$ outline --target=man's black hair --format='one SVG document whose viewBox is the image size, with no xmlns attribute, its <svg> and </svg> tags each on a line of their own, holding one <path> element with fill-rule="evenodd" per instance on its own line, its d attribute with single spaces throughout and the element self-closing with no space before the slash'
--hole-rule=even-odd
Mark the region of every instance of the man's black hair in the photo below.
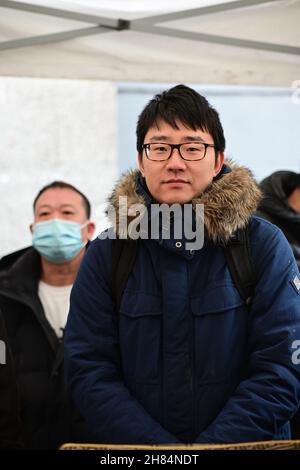
<svg viewBox="0 0 300 470">
<path fill-rule="evenodd" d="M 33 208 L 35 212 L 35 210 L 36 205 L 37 201 L 42 194 L 49 189 L 53 189 L 57 188 L 64 189 L 69 189 L 79 194 L 82 198 L 87 217 L 87 219 L 89 219 L 91 214 L 91 206 L 89 201 L 85 195 L 75 187 L 72 185 L 63 181 L 55 181 L 43 187 L 39 192 L 35 198 L 33 204 Z"/>
<path fill-rule="evenodd" d="M 179 122 L 194 130 L 200 129 L 211 134 L 216 148 L 216 156 L 218 151 L 224 151 L 225 147 L 225 139 L 223 130 L 218 113 L 208 102 L 205 98 L 194 90 L 184 85 L 179 85 L 167 90 L 151 99 L 142 112 L 138 119 L 136 132 L 137 136 L 137 150 L 142 155 L 142 147 L 146 134 L 151 127 L 156 126 L 161 119 L 166 122 L 172 127 L 177 129 Z"/>
</svg>

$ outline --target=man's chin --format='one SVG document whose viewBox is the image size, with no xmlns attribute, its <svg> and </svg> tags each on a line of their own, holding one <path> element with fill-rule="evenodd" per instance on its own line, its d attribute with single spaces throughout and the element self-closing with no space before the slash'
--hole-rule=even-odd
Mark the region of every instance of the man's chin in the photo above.
<svg viewBox="0 0 300 470">
<path fill-rule="evenodd" d="M 191 196 L 179 196 L 179 194 L 176 198 L 176 196 L 168 197 L 161 198 L 158 202 L 161 204 L 165 204 L 169 205 L 176 204 L 181 204 L 189 203 L 191 200 Z"/>
</svg>

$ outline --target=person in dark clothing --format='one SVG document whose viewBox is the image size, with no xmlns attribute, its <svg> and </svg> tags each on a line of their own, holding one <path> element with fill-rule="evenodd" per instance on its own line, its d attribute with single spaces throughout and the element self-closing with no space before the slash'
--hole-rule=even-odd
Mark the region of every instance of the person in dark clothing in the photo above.
<svg viewBox="0 0 300 470">
<path fill-rule="evenodd" d="M 12 358 L 8 345 L 7 335 L 4 322 L 1 311 L 0 312 L 0 449 L 15 449 L 22 448 L 21 437 L 21 428 L 20 411 L 16 380 L 14 370 Z"/>
<path fill-rule="evenodd" d="M 260 203 L 256 214 L 259 216 L 268 220 L 277 226 L 282 230 L 290 244 L 297 262 L 299 270 L 300 268 L 300 174 L 289 171 L 277 171 L 264 179 L 260 184 L 264 196 Z"/>
<path fill-rule="evenodd" d="M 137 130 L 138 168 L 123 175 L 111 194 L 108 210 L 112 227 L 92 242 L 82 263 L 73 287 L 65 336 L 65 357 L 66 375 L 74 401 L 97 435 L 97 441 L 104 443 L 127 444 L 230 443 L 290 438 L 290 420 L 300 403 L 300 365 L 293 356 L 300 334 L 300 283 L 299 274 L 291 248 L 280 230 L 270 223 L 254 215 L 261 194 L 249 170 L 224 159 L 225 140 L 219 116 L 203 96 L 185 85 L 178 85 L 154 97 L 146 106 L 138 119 Z M 236 231 L 248 228 L 251 259 L 255 268 L 256 282 L 251 302 L 247 303 L 238 290 L 227 262 L 225 246 L 235 239 Z M 134 239 L 126 241 L 127 248 L 137 242 L 137 252 L 120 299 L 114 296 L 112 277 L 117 237 Z M 203 244 L 195 242 L 197 230 L 204 233 Z M 196 227 L 193 235 L 181 229 L 186 221 L 188 228 Z M 204 208 L 204 215 L 196 212 Z"/>
<path fill-rule="evenodd" d="M 36 449 L 55 449 L 65 442 L 76 441 L 85 442 L 92 439 L 81 417 L 71 402 L 65 386 L 63 367 L 63 333 L 69 308 L 69 299 L 70 291 L 79 267 L 86 250 L 86 246 L 94 231 L 94 225 L 90 220 L 90 205 L 85 196 L 73 186 L 63 182 L 54 182 L 41 190 L 34 201 L 34 222 L 31 226 L 33 246 L 6 256 L 0 260 L 0 307 L 3 313 L 9 341 L 15 364 L 17 381 L 19 386 L 22 424 L 22 432 L 25 448 Z"/>
<path fill-rule="evenodd" d="M 260 203 L 256 214 L 259 216 L 268 220 L 280 228 L 289 242 L 297 262 L 298 267 L 300 270 L 300 174 L 289 171 L 278 171 L 273 173 L 262 181 L 260 185 L 264 196 Z M 291 421 L 292 437 L 295 439 L 300 439 L 300 411 L 299 409 Z"/>
</svg>

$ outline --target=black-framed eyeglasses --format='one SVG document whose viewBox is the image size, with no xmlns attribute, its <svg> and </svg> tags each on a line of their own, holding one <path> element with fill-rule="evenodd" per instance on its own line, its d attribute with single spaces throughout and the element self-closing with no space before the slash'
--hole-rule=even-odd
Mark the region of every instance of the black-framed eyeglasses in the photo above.
<svg viewBox="0 0 300 470">
<path fill-rule="evenodd" d="M 146 157 L 150 160 L 157 161 L 163 161 L 168 160 L 171 156 L 174 149 L 178 149 L 179 154 L 182 159 L 189 161 L 197 161 L 201 160 L 206 156 L 207 148 L 210 147 L 215 147 L 215 145 L 201 142 L 190 142 L 178 144 L 171 144 L 159 142 L 152 143 L 147 143 L 142 145 L 143 150 L 145 150 Z"/>
</svg>

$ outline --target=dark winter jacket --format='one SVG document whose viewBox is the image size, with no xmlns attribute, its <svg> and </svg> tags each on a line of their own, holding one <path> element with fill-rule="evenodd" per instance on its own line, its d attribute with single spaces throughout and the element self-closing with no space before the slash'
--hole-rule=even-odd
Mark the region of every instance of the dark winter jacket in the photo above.
<svg viewBox="0 0 300 470">
<path fill-rule="evenodd" d="M 38 283 L 41 275 L 40 256 L 33 248 L 22 250 L 20 257 L 15 254 L 0 261 L 0 306 L 5 320 L 9 341 L 15 364 L 16 374 L 20 392 L 22 427 L 22 433 L 26 448 L 37 449 L 57 448 L 64 442 L 81 442 L 92 439 L 90 435 L 86 434 L 80 416 L 75 410 L 66 394 L 63 370 L 63 345 L 46 319 L 43 308 L 38 296 Z M 9 269 L 8 262 L 9 258 L 14 261 Z M 1 261 L 2 265 L 5 269 L 1 271 Z"/>
<path fill-rule="evenodd" d="M 22 448 L 21 439 L 21 428 L 20 411 L 17 387 L 13 364 L 12 357 L 8 345 L 8 341 L 3 318 L 0 310 L 0 449 L 13 449 Z"/>
<path fill-rule="evenodd" d="M 300 185 L 300 175 L 289 171 L 278 171 L 263 180 L 260 185 L 264 196 L 256 214 L 270 221 L 282 230 L 290 244 L 292 248 L 299 268 L 300 268 L 300 214 L 295 211 L 288 203 L 288 197 L 296 187 Z"/>
<path fill-rule="evenodd" d="M 300 399 L 300 365 L 293 362 L 295 343 L 300 337 L 300 299 L 297 267 L 290 247 L 280 230 L 268 222 L 251 216 L 256 207 L 260 194 L 248 171 L 232 164 L 232 171 L 224 166 L 222 173 L 201 196 L 192 202 L 205 204 L 205 239 L 203 249 L 194 252 L 185 249 L 185 240 L 165 239 L 139 241 L 138 255 L 123 295 L 117 319 L 109 283 L 111 268 L 113 239 L 98 239 L 93 241 L 80 268 L 71 296 L 71 306 L 65 336 L 65 358 L 67 375 L 74 399 L 83 414 L 97 433 L 97 440 L 106 443 L 151 444 L 174 443 L 224 443 L 289 438 L 289 421 L 297 409 Z M 257 285 L 249 313 L 231 278 L 222 247 L 236 230 L 250 222 L 251 252 L 256 270 Z M 128 206 L 143 202 L 148 206 L 153 202 L 146 186 L 142 184 L 137 172 L 126 174 L 114 191 L 111 200 L 118 212 L 118 196 L 128 196 Z"/>
</svg>

